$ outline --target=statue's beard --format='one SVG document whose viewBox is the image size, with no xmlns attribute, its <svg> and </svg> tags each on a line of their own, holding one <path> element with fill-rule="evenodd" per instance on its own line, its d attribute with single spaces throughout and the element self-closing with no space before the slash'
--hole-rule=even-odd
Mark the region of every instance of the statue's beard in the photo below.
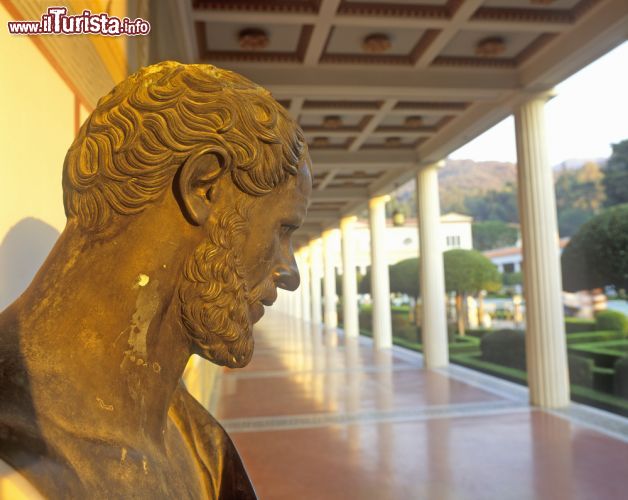
<svg viewBox="0 0 628 500">
<path fill-rule="evenodd" d="M 216 217 L 217 223 L 211 227 L 206 241 L 197 247 L 184 264 L 182 282 L 179 289 L 179 296 L 181 304 L 181 316 L 185 332 L 191 340 L 194 352 L 219 365 L 225 365 L 233 368 L 246 366 L 252 357 L 254 345 L 250 307 L 259 301 L 264 291 L 262 285 L 249 291 L 244 269 L 240 261 L 238 250 L 245 244 L 246 233 L 248 200 L 242 200 L 233 208 L 226 209 Z"/>
</svg>

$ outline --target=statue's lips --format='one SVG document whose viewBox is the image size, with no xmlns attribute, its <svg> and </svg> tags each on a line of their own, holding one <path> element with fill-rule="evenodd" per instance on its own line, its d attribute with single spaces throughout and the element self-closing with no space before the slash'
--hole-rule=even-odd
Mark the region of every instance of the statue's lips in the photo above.
<svg viewBox="0 0 628 500">
<path fill-rule="evenodd" d="M 258 322 L 264 315 L 265 312 L 263 303 L 259 301 L 254 303 L 251 307 L 250 311 L 251 317 L 251 322 L 254 323 Z"/>
<path fill-rule="evenodd" d="M 265 306 L 269 307 L 272 306 L 275 301 L 275 299 L 273 298 L 265 298 L 267 299 L 263 299 L 259 302 Z"/>
</svg>

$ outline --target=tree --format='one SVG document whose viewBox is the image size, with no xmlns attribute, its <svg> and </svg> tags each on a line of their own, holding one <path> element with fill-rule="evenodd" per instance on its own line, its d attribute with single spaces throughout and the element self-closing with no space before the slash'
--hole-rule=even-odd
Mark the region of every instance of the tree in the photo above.
<svg viewBox="0 0 628 500">
<path fill-rule="evenodd" d="M 514 286 L 523 284 L 523 276 L 522 272 L 513 272 L 511 273 L 504 273 L 502 276 L 504 286 Z"/>
<path fill-rule="evenodd" d="M 563 281 L 563 288 L 568 291 L 588 290 L 612 285 L 616 291 L 628 289 L 628 204 L 623 204 L 606 210 L 583 225 L 564 250 L 561 258 Z"/>
<path fill-rule="evenodd" d="M 571 207 L 558 211 L 558 221 L 559 233 L 561 237 L 566 237 L 573 236 L 583 224 L 592 218 L 595 214 L 590 210 L 577 207 Z"/>
<path fill-rule="evenodd" d="M 518 223 L 517 196 L 515 186 L 509 182 L 502 191 L 489 191 L 485 194 L 466 198 L 465 203 L 468 213 L 474 217 L 477 221 L 500 220 L 507 223 Z"/>
<path fill-rule="evenodd" d="M 501 287 L 501 276 L 496 266 L 487 258 L 478 251 L 472 250 L 455 249 L 444 252 L 445 284 L 447 292 L 454 292 L 456 296 L 456 313 L 458 320 L 458 331 L 460 335 L 464 335 L 465 329 L 463 306 L 467 294 L 479 294 L 481 290 L 496 291 Z"/>
<path fill-rule="evenodd" d="M 593 162 L 587 162 L 580 168 L 573 170 L 564 170 L 558 174 L 555 184 L 559 231 L 561 236 L 571 236 L 576 233 L 580 226 L 596 214 L 599 210 L 604 200 L 604 188 L 602 183 L 604 175 L 597 163 Z"/>
<path fill-rule="evenodd" d="M 390 275 L 390 288 L 392 293 L 402 293 L 414 298 L 417 299 L 420 293 L 419 260 L 418 258 L 411 258 L 399 262 L 389 267 Z"/>
<path fill-rule="evenodd" d="M 602 183 L 604 175 L 597 163 L 593 162 L 588 162 L 579 168 L 574 170 L 563 170 L 557 176 L 555 184 L 557 209 L 559 213 L 565 210 L 579 209 L 588 212 L 592 214 L 600 208 L 604 199 L 604 188 Z"/>
<path fill-rule="evenodd" d="M 358 280 L 358 293 L 363 294 L 371 294 L 371 268 L 372 267 L 368 266 L 364 275 L 358 274 L 357 278 Z"/>
<path fill-rule="evenodd" d="M 389 272 L 390 288 L 390 293 L 404 293 L 416 299 L 419 295 L 419 279 L 418 258 L 410 258 L 388 267 Z M 371 293 L 371 267 L 369 266 L 364 276 L 358 279 L 358 293 Z"/>
<path fill-rule="evenodd" d="M 409 321 L 414 323 L 419 327 L 421 318 L 420 309 L 420 303 L 417 301 L 420 294 L 420 262 L 419 258 L 411 258 L 399 262 L 389 267 L 390 275 L 390 282 L 391 292 L 405 294 L 412 297 L 411 305 L 409 309 Z"/>
<path fill-rule="evenodd" d="M 628 203 L 628 139 L 612 145 L 613 152 L 604 169 L 604 176 L 603 183 L 606 197 L 605 206 L 609 207 L 620 204 Z"/>
<path fill-rule="evenodd" d="M 484 221 L 476 222 L 472 225 L 473 243 L 473 247 L 477 250 L 484 251 L 513 245 L 517 242 L 518 233 L 517 229 L 499 220 Z"/>
</svg>

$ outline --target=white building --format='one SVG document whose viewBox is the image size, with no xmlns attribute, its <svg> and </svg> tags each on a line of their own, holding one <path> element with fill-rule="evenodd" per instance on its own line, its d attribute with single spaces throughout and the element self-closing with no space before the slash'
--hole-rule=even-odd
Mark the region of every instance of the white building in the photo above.
<svg viewBox="0 0 628 500">
<path fill-rule="evenodd" d="M 397 227 L 393 225 L 391 220 L 387 220 L 386 240 L 384 244 L 387 265 L 392 265 L 400 261 L 418 256 L 419 236 L 416 219 L 406 219 L 405 225 Z M 439 240 L 443 251 L 457 248 L 466 249 L 473 249 L 471 224 L 474 218 L 454 212 L 441 216 Z M 365 274 L 367 267 L 371 264 L 370 245 L 370 233 L 367 221 L 358 221 L 355 226 L 356 260 L 360 273 Z M 337 254 L 334 261 L 338 263 L 337 269 L 342 273 L 340 253 L 340 242 L 337 234 L 335 246 Z"/>
<path fill-rule="evenodd" d="M 486 251 L 482 254 L 490 259 L 498 268 L 501 273 L 507 273 L 522 272 L 522 247 L 518 244 L 517 246 L 507 247 Z M 560 241 L 560 251 L 561 255 L 564 248 L 570 240 L 569 238 L 562 238 Z"/>
</svg>

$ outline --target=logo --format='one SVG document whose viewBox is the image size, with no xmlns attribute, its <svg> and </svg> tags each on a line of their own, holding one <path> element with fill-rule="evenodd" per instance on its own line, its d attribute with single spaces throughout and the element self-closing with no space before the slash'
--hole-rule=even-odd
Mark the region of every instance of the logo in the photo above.
<svg viewBox="0 0 628 500">
<path fill-rule="evenodd" d="M 121 18 L 110 16 L 106 13 L 94 14 L 89 10 L 83 10 L 82 14 L 76 15 L 69 15 L 66 7 L 53 7 L 48 8 L 47 13 L 41 15 L 41 21 L 11 21 L 7 23 L 9 33 L 17 35 L 73 35 L 86 34 L 110 36 L 127 36 L 147 35 L 151 29 L 150 23 L 142 18 L 132 20 L 127 17 Z"/>
</svg>

